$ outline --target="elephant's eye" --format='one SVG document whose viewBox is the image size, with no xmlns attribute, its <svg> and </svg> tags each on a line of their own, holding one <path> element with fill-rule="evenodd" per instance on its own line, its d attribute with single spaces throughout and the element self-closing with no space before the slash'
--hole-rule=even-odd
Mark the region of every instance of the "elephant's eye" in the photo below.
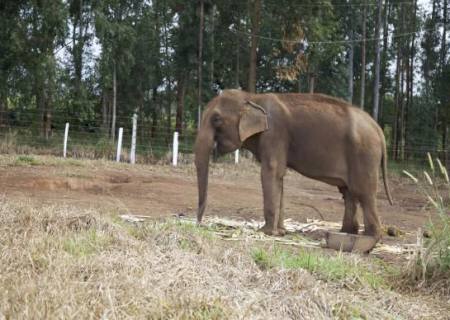
<svg viewBox="0 0 450 320">
<path fill-rule="evenodd" d="M 219 116 L 221 115 L 215 114 L 212 118 L 212 122 L 213 126 L 217 128 L 218 127 L 222 125 L 223 121 L 221 117 Z"/>
</svg>

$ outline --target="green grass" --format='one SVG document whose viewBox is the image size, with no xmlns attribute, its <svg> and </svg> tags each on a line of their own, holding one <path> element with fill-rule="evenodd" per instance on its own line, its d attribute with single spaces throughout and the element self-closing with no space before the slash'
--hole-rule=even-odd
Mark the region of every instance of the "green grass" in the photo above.
<svg viewBox="0 0 450 320">
<path fill-rule="evenodd" d="M 352 305 L 350 304 L 338 304 L 333 307 L 333 316 L 338 319 L 342 319 L 359 320 L 367 319 L 369 318 L 365 315 L 364 310 L 361 310 L 361 307 Z"/>
<path fill-rule="evenodd" d="M 108 247 L 113 243 L 113 239 L 110 235 L 106 234 L 94 229 L 88 230 L 72 234 L 62 240 L 62 247 L 64 251 L 75 257 L 82 257 L 89 256 L 104 250 Z"/>
<path fill-rule="evenodd" d="M 134 238 L 140 241 L 147 241 L 156 235 L 161 233 L 168 234 L 178 234 L 175 240 L 178 247 L 184 250 L 193 251 L 197 252 L 201 251 L 203 241 L 211 242 L 216 238 L 213 232 L 215 229 L 211 227 L 199 227 L 195 224 L 171 220 L 156 222 L 158 221 L 148 221 L 136 223 L 131 223 L 123 221 L 120 217 L 114 215 L 113 219 L 114 223 L 124 228 L 127 233 Z"/>
<path fill-rule="evenodd" d="M 228 313 L 219 301 L 206 302 L 204 301 L 190 301 L 188 302 L 181 302 L 178 304 L 174 304 L 166 306 L 163 312 L 165 314 L 159 319 L 171 319 L 175 318 L 185 320 L 191 319 L 200 320 L 213 320 L 226 319 Z M 180 316 L 179 310 L 184 310 Z"/>
<path fill-rule="evenodd" d="M 334 256 L 323 253 L 318 253 L 304 249 L 299 249 L 296 253 L 276 247 L 269 251 L 262 248 L 255 249 L 251 252 L 253 260 L 262 269 L 267 270 L 276 267 L 287 269 L 303 269 L 308 271 L 327 281 L 338 281 L 348 279 L 353 279 L 360 283 L 369 285 L 373 288 L 386 287 L 386 282 L 382 276 L 370 270 L 366 267 L 358 264 L 358 262 L 350 259 L 345 259 L 343 255 Z"/>
<path fill-rule="evenodd" d="M 16 158 L 13 164 L 13 165 L 18 166 L 25 166 L 42 165 L 43 163 L 37 159 L 32 156 L 25 155 L 21 155 Z"/>
<path fill-rule="evenodd" d="M 404 177 L 403 170 L 406 170 L 414 175 L 420 175 L 427 167 L 425 162 L 421 160 L 411 160 L 407 162 L 403 162 L 391 160 L 388 163 L 388 169 L 389 173 L 392 173 L 398 176 L 400 176 Z"/>
</svg>

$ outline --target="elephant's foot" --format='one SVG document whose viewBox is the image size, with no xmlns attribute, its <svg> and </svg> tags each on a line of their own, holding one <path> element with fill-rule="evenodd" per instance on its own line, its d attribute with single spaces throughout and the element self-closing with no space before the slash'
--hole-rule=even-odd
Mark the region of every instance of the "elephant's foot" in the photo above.
<svg viewBox="0 0 450 320">
<path fill-rule="evenodd" d="M 257 231 L 262 232 L 267 235 L 274 236 L 281 236 L 285 234 L 279 231 L 281 230 L 279 228 L 275 228 L 265 225 Z"/>
<path fill-rule="evenodd" d="M 282 236 L 286 235 L 287 231 L 284 227 L 278 227 L 277 232 L 278 230 L 279 235 Z"/>
<path fill-rule="evenodd" d="M 376 228 L 365 228 L 364 235 L 374 237 L 378 242 L 382 237 L 382 233 L 380 229 Z"/>
<path fill-rule="evenodd" d="M 358 234 L 359 228 L 359 226 L 357 225 L 350 225 L 348 226 L 344 226 L 341 228 L 341 232 L 351 234 Z"/>
</svg>

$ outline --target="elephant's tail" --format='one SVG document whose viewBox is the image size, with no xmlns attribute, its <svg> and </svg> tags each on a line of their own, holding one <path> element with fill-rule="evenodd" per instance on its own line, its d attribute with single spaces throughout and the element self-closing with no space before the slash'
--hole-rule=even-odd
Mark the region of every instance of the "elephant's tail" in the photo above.
<svg viewBox="0 0 450 320">
<path fill-rule="evenodd" d="M 382 165 L 382 176 L 386 194 L 390 204 L 393 205 L 393 202 L 389 187 L 387 179 L 387 155 L 386 144 L 383 138 L 383 147 L 382 162 L 381 167 Z"/>
</svg>

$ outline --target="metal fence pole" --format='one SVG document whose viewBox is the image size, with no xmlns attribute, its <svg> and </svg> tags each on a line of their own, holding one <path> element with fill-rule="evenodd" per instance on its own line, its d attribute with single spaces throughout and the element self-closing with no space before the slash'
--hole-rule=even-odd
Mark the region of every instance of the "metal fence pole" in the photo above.
<svg viewBox="0 0 450 320">
<path fill-rule="evenodd" d="M 119 130 L 117 146 L 116 161 L 116 162 L 120 162 L 121 152 L 122 146 L 123 128 L 121 127 L 120 126 Z"/>
<path fill-rule="evenodd" d="M 178 132 L 174 132 L 173 141 L 173 154 L 172 152 L 173 157 L 172 162 L 173 166 L 177 166 L 178 154 L 178 138 L 179 134 Z"/>
<path fill-rule="evenodd" d="M 63 152 L 63 157 L 66 158 L 67 152 L 68 133 L 69 131 L 69 125 L 68 121 L 65 125 L 64 141 Z"/>
</svg>

